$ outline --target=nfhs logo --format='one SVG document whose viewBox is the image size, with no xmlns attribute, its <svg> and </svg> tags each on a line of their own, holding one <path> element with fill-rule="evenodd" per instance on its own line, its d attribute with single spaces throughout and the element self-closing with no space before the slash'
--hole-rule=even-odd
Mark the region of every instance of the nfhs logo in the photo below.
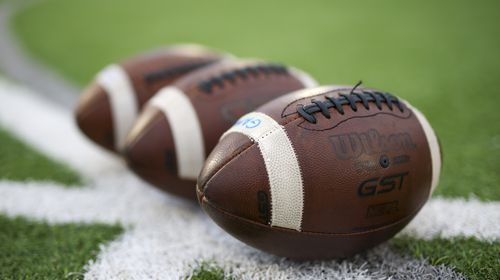
<svg viewBox="0 0 500 280">
<path fill-rule="evenodd" d="M 243 127 L 250 129 L 258 127 L 261 123 L 262 122 L 259 118 L 253 117 L 246 117 L 248 118 L 242 117 L 244 118 L 240 118 L 234 125 L 234 126 L 238 126 Z"/>
<path fill-rule="evenodd" d="M 337 157 L 342 160 L 355 159 L 364 154 L 370 155 L 372 154 L 385 153 L 391 151 L 404 151 L 416 149 L 416 145 L 411 137 L 408 133 L 397 133 L 385 135 L 374 129 L 367 130 L 369 131 L 358 133 L 350 133 L 330 136 L 330 140 L 333 146 L 333 149 Z"/>
</svg>

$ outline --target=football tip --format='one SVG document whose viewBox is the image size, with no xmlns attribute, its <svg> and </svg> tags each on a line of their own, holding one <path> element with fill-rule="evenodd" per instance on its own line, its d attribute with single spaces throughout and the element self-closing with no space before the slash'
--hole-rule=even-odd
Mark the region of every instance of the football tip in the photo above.
<svg viewBox="0 0 500 280">
<path fill-rule="evenodd" d="M 160 154 L 160 150 L 164 148 L 161 144 L 167 142 L 162 132 L 166 129 L 164 123 L 166 121 L 160 111 L 153 107 L 148 107 L 141 113 L 133 126 L 126 139 L 125 146 L 124 155 L 131 168 L 136 167 L 153 167 L 155 161 L 151 161 Z"/>
<path fill-rule="evenodd" d="M 153 106 L 149 106 L 143 111 L 126 139 L 125 147 L 122 153 L 129 168 L 131 170 L 142 179 L 152 185 L 175 195 L 192 201 L 196 201 L 195 182 L 191 180 L 184 180 L 178 177 L 178 171 L 176 153 L 169 124 L 163 112 Z"/>
<path fill-rule="evenodd" d="M 76 124 L 87 137 L 95 143 L 111 151 L 116 151 L 114 140 L 112 119 L 110 102 L 104 89 L 95 82 L 85 89 L 79 101 L 75 110 L 75 114 Z"/>
</svg>

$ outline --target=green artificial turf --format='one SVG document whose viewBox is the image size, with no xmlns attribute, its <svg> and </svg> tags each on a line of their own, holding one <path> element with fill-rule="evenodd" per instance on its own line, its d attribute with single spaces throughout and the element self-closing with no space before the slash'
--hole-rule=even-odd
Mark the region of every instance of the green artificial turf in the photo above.
<svg viewBox="0 0 500 280">
<path fill-rule="evenodd" d="M 0 179 L 14 180 L 19 181 L 33 180 L 52 181 L 60 183 L 69 186 L 73 186 L 81 184 L 81 180 L 79 176 L 67 166 L 56 162 L 16 139 L 0 127 Z"/>
<path fill-rule="evenodd" d="M 396 1 L 250 1 L 122 1 L 78 0 L 74 1 L 50 0 L 30 7 L 15 18 L 13 25 L 21 40 L 32 53 L 61 72 L 65 76 L 83 85 L 89 81 L 100 68 L 107 64 L 141 51 L 164 44 L 183 42 L 196 42 L 229 51 L 241 56 L 260 57 L 293 64 L 309 71 L 323 83 L 352 84 L 362 79 L 365 85 L 382 89 L 408 99 L 426 114 L 440 137 L 444 156 L 444 168 L 437 194 L 451 197 L 466 196 L 472 193 L 485 200 L 500 200 L 500 115 L 497 108 L 500 103 L 500 91 L 497 84 L 500 73 L 500 36 L 496 36 L 500 22 L 498 1 L 420 1 L 414 2 Z"/>
<path fill-rule="evenodd" d="M 463 238 L 443 239 L 437 238 L 429 241 L 416 239 L 407 237 L 393 239 L 392 243 L 393 247 L 405 254 L 409 253 L 418 258 L 424 258 L 428 260 L 430 264 L 435 266 L 443 264 L 454 268 L 458 271 L 463 273 L 470 279 L 500 279 L 500 242 L 491 242 L 493 243 L 479 241 L 474 238 Z"/>
<path fill-rule="evenodd" d="M 13 219 L 0 215 L 0 279 L 83 279 L 83 266 L 96 257 L 99 250 L 99 245 L 111 240 L 121 233 L 122 229 L 118 226 L 102 225 L 98 224 L 86 225 L 68 224 L 52 225 L 42 222 L 36 222 L 21 218 Z"/>
<path fill-rule="evenodd" d="M 204 261 L 197 264 L 190 275 L 185 279 L 194 280 L 232 280 L 236 278 L 226 275 L 223 269 L 216 264 L 210 261 Z"/>
</svg>

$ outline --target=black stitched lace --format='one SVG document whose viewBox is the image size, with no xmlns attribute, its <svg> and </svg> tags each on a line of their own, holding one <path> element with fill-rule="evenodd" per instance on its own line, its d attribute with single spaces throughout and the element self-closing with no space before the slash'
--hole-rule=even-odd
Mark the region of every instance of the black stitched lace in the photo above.
<svg viewBox="0 0 500 280">
<path fill-rule="evenodd" d="M 316 123 L 316 119 L 313 114 L 319 112 L 329 119 L 331 118 L 330 108 L 333 108 L 343 115 L 345 113 L 343 107 L 345 105 L 349 105 L 352 110 L 356 112 L 358 109 L 358 104 L 362 105 L 365 109 L 370 110 L 369 103 L 374 103 L 378 110 L 382 110 L 382 103 L 387 104 L 390 110 L 393 110 L 393 104 L 402 112 L 404 111 L 404 107 L 398 98 L 388 93 L 373 91 L 359 90 L 355 92 L 355 88 L 348 94 L 339 94 L 339 97 L 325 96 L 326 100 L 325 101 L 321 101 L 313 99 L 311 104 L 305 106 L 301 104 L 297 105 L 297 112 L 307 121 L 311 123 Z"/>
<path fill-rule="evenodd" d="M 263 65 L 249 66 L 228 71 L 199 82 L 198 86 L 200 90 L 209 94 L 213 92 L 214 87 L 224 88 L 226 82 L 235 83 L 238 78 L 245 80 L 250 76 L 257 77 L 263 75 L 284 75 L 288 74 L 288 70 L 285 66 L 281 65 L 273 64 L 261 64 Z"/>
<path fill-rule="evenodd" d="M 148 82 L 152 82 L 159 79 L 169 79 L 169 78 L 184 74 L 191 71 L 213 63 L 215 60 L 213 61 L 208 61 L 198 62 L 187 64 L 181 65 L 177 67 L 169 67 L 153 72 L 147 73 L 144 78 Z"/>
</svg>

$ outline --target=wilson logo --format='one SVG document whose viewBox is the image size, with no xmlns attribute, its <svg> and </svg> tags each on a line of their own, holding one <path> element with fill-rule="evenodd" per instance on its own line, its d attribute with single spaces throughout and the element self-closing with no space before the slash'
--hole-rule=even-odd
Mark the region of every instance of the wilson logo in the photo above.
<svg viewBox="0 0 500 280">
<path fill-rule="evenodd" d="M 364 154 L 370 155 L 375 154 L 386 153 L 392 151 L 404 151 L 416 149 L 416 145 L 411 137 L 408 133 L 398 133 L 385 135 L 374 129 L 373 129 L 360 133 L 352 133 L 336 135 L 333 135 L 329 137 L 332 144 L 335 155 L 342 160 L 355 159 Z"/>
<path fill-rule="evenodd" d="M 358 196 L 363 197 L 373 196 L 394 191 L 395 190 L 401 190 L 403 186 L 404 179 L 410 172 L 405 172 L 401 173 L 383 177 L 375 177 L 364 181 L 359 185 L 358 190 Z"/>
</svg>

